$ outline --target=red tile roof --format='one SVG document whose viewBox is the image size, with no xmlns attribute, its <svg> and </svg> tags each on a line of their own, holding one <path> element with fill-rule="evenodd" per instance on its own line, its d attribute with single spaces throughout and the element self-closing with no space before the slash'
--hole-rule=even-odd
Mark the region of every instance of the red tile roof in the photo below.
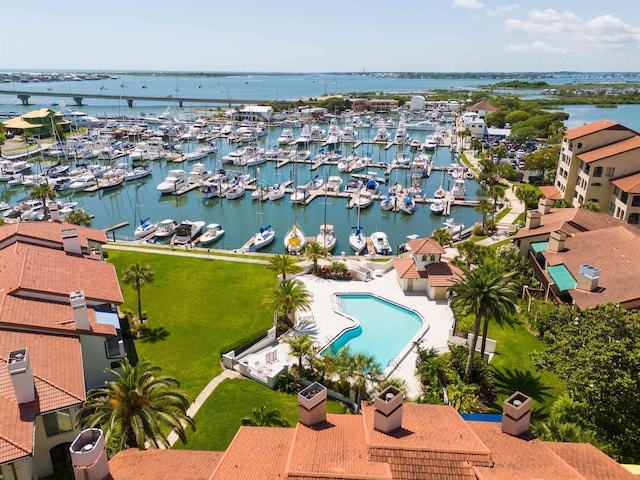
<svg viewBox="0 0 640 480">
<path fill-rule="evenodd" d="M 633 136 L 633 137 L 599 148 L 594 149 L 577 155 L 577 158 L 587 163 L 593 162 L 624 153 L 631 152 L 640 149 L 640 136 Z"/>
<path fill-rule="evenodd" d="M 561 191 L 555 186 L 540 186 L 539 189 L 543 196 L 543 197 L 548 199 L 555 200 L 562 199 L 563 195 Z"/>
<path fill-rule="evenodd" d="M 426 265 L 426 271 L 430 285 L 434 287 L 448 287 L 452 285 L 460 278 L 464 275 L 461 269 L 454 265 L 446 262 L 437 262 Z"/>
<path fill-rule="evenodd" d="M 635 174 L 628 175 L 624 177 L 621 177 L 611 181 L 613 185 L 621 189 L 623 192 L 633 194 L 640 194 L 640 173 L 633 173 Z"/>
<path fill-rule="evenodd" d="M 476 111 L 476 112 L 480 110 L 489 111 L 495 111 L 500 110 L 495 106 L 491 104 L 485 99 L 484 99 L 471 106 L 467 107 L 467 111 Z"/>
<path fill-rule="evenodd" d="M 393 266 L 396 271 L 399 278 L 406 279 L 411 279 L 426 278 L 427 275 L 425 271 L 418 271 L 414 259 L 411 257 L 404 258 L 397 258 L 393 260 Z"/>
<path fill-rule="evenodd" d="M 600 131 L 609 129 L 616 130 L 626 130 L 632 133 L 637 133 L 632 130 L 616 122 L 608 120 L 601 120 L 570 129 L 565 132 L 565 136 L 568 140 L 572 140 L 595 133 Z"/>
<path fill-rule="evenodd" d="M 446 252 L 442 247 L 436 240 L 429 238 L 425 238 L 421 239 L 418 239 L 407 242 L 410 249 L 410 254 L 438 254 L 442 255 L 446 253 Z"/>
<path fill-rule="evenodd" d="M 0 464 L 16 460 L 33 453 L 33 432 L 35 415 L 81 404 L 85 398 L 84 377 L 79 338 L 4 330 L 0 330 Z M 27 348 L 36 391 L 36 401 L 18 406 L 7 366 L 9 351 Z"/>
<path fill-rule="evenodd" d="M 159 450 L 151 449 L 142 451 L 135 449 L 127 449 L 120 452 L 109 461 L 109 465 L 111 473 L 111 480 L 135 479 L 140 480 L 182 479 L 187 480 L 208 480 L 225 452 L 209 451 L 175 450 Z"/>
<path fill-rule="evenodd" d="M 563 443 L 549 442 L 544 444 L 565 462 L 576 470 L 580 472 L 585 480 L 620 479 L 637 480 L 638 477 L 629 472 L 622 466 L 614 462 L 606 455 L 590 444 L 586 443 Z"/>
<path fill-rule="evenodd" d="M 43 241 L 57 243 L 62 248 L 62 238 L 61 231 L 65 229 L 76 228 L 80 239 L 81 246 L 88 247 L 88 240 L 102 244 L 107 243 L 106 233 L 104 231 L 76 225 L 70 224 L 66 222 L 16 222 L 0 226 L 0 244 L 2 244 L 12 237 L 16 239 L 22 237 L 37 241 Z"/>
</svg>

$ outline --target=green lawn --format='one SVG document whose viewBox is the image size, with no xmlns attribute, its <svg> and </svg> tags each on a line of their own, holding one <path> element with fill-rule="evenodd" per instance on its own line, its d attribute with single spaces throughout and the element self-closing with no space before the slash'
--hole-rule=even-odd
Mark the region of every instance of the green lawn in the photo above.
<svg viewBox="0 0 640 480">
<path fill-rule="evenodd" d="M 221 451 L 226 449 L 240 426 L 242 417 L 251 415 L 253 408 L 259 407 L 264 404 L 280 411 L 282 417 L 287 418 L 293 427 L 297 423 L 298 415 L 297 395 L 290 395 L 272 390 L 256 382 L 246 379 L 227 379 L 222 382 L 204 404 L 195 417 L 197 431 L 187 433 L 188 445 L 183 445 L 179 440 L 173 447 L 180 449 L 203 450 L 214 450 Z M 329 401 L 326 408 L 329 413 L 343 413 L 343 408 L 339 402 Z"/>
<path fill-rule="evenodd" d="M 262 265 L 206 259 L 113 250 L 107 249 L 109 256 L 108 261 L 114 264 L 120 278 L 127 267 L 137 261 L 149 265 L 154 274 L 153 282 L 144 286 L 141 293 L 142 305 L 148 316 L 147 326 L 150 332 L 147 339 L 136 340 L 135 345 L 138 358 L 144 358 L 161 367 L 163 373 L 178 378 L 183 388 L 195 397 L 210 380 L 221 372 L 220 353 L 263 334 L 272 324 L 272 313 L 262 305 L 262 299 L 275 280 L 275 274 Z M 123 307 L 135 312 L 137 308 L 137 299 L 135 291 L 121 281 L 125 303 Z"/>
</svg>

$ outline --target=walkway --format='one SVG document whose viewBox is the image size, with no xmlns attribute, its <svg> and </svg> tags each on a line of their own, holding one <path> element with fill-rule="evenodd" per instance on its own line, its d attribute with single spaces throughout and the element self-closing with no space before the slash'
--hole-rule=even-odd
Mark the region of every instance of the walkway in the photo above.
<svg viewBox="0 0 640 480">
<path fill-rule="evenodd" d="M 243 379 L 245 378 L 238 372 L 234 370 L 224 369 L 222 373 L 212 379 L 200 393 L 187 411 L 187 415 L 193 418 L 197 413 L 204 403 L 223 380 L 233 378 L 239 378 Z M 171 446 L 173 446 L 175 442 L 179 440 L 177 433 L 171 432 L 168 437 L 168 441 Z"/>
<path fill-rule="evenodd" d="M 198 258 L 212 260 L 210 259 L 244 263 L 251 263 L 267 265 L 269 261 L 265 259 L 240 257 L 228 255 L 205 254 L 205 250 L 198 250 L 199 253 L 181 249 L 169 250 L 164 248 L 145 246 L 132 246 L 120 243 L 112 243 L 110 242 L 102 248 L 117 250 L 166 255 L 172 255 L 176 256 Z"/>
</svg>

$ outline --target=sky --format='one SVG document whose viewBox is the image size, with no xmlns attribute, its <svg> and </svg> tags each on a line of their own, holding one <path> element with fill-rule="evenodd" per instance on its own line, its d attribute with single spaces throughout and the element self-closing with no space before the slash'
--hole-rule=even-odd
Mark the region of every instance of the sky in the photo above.
<svg viewBox="0 0 640 480">
<path fill-rule="evenodd" d="M 519 3 L 485 0 L 118 0 L 0 0 L 0 70 L 49 70 L 287 72 L 417 71 L 421 72 L 640 71 L 640 0 L 523 0 Z"/>
</svg>

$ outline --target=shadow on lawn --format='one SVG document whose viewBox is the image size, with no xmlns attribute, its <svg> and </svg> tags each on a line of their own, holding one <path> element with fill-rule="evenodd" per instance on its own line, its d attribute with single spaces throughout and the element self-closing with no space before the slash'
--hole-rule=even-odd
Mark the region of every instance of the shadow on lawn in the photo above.
<svg viewBox="0 0 640 480">
<path fill-rule="evenodd" d="M 534 375 L 531 371 L 503 368 L 505 369 L 493 369 L 495 383 L 498 390 L 506 395 L 510 395 L 516 391 L 520 391 L 540 403 L 545 403 L 545 397 L 549 399 L 552 395 L 549 393 L 552 388 L 543 384 L 540 375 Z"/>
<path fill-rule="evenodd" d="M 170 332 L 161 326 L 162 327 L 153 328 L 145 327 L 138 339 L 140 341 L 143 343 L 156 343 L 160 341 L 164 341 L 169 336 Z"/>
</svg>

